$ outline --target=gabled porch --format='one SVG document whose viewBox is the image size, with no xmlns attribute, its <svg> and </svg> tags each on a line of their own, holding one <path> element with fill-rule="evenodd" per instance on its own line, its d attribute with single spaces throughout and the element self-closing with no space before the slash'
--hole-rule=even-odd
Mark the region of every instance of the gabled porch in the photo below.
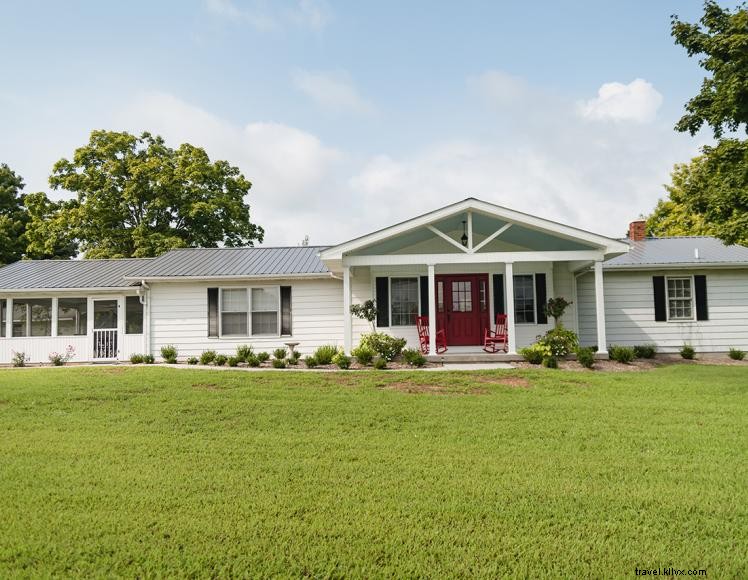
<svg viewBox="0 0 748 580">
<path fill-rule="evenodd" d="M 418 347 L 414 319 L 418 316 L 428 316 L 430 341 L 429 352 L 436 356 L 435 339 L 438 328 L 446 331 L 449 356 L 475 357 L 484 354 L 492 360 L 517 358 L 518 349 L 535 341 L 536 337 L 552 327 L 545 314 L 544 305 L 548 298 L 559 296 L 574 300 L 575 272 L 592 267 L 595 277 L 598 350 L 601 357 L 606 355 L 602 262 L 608 257 L 628 251 L 628 244 L 471 198 L 324 251 L 320 256 L 333 272 L 340 272 L 343 282 L 344 347 L 349 352 L 354 344 L 354 335 L 362 329 L 350 315 L 350 304 L 371 298 L 377 300 L 377 330 L 406 338 L 410 347 Z M 508 339 L 507 352 L 491 355 L 481 352 L 485 328 L 491 326 L 498 312 L 507 314 Z M 576 312 L 572 310 L 563 322 L 569 328 L 576 329 Z"/>
</svg>

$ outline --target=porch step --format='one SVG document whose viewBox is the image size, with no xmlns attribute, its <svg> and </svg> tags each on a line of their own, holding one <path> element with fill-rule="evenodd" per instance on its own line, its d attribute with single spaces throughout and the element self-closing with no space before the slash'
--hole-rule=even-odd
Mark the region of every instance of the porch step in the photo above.
<svg viewBox="0 0 748 580">
<path fill-rule="evenodd" d="M 429 362 L 435 362 L 447 365 L 451 363 L 459 364 L 468 363 L 485 363 L 508 362 L 513 362 L 522 361 L 523 357 L 519 355 L 512 355 L 501 353 L 455 353 L 451 354 L 448 352 L 443 354 L 432 356 L 430 355 L 426 357 Z"/>
</svg>

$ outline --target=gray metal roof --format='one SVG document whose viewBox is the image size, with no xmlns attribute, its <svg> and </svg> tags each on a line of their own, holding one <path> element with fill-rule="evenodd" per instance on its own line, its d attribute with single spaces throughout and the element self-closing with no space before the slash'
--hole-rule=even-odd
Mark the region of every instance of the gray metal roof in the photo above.
<svg viewBox="0 0 748 580">
<path fill-rule="evenodd" d="M 142 266 L 152 261 L 152 259 L 129 259 L 87 260 L 43 260 L 19 261 L 0 268 L 0 290 L 70 288 L 120 288 L 137 284 L 125 280 L 124 276 L 138 266 Z"/>
<path fill-rule="evenodd" d="M 200 278 L 282 276 L 325 274 L 329 271 L 317 255 L 325 246 L 298 246 L 294 247 L 222 248 L 202 248 L 174 249 L 146 263 L 130 272 L 128 277 L 136 279 L 195 277 Z"/>
<path fill-rule="evenodd" d="M 647 238 L 641 241 L 629 241 L 631 248 L 630 252 L 619 256 L 605 262 L 604 269 L 631 268 L 649 266 L 682 264 L 687 265 L 711 265 L 748 264 L 748 247 L 737 245 L 728 246 L 716 238 L 705 236 L 686 236 L 678 237 Z"/>
</svg>

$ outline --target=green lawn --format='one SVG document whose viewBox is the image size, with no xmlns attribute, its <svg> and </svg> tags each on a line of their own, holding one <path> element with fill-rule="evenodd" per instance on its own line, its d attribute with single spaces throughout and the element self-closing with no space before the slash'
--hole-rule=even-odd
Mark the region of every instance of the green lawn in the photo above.
<svg viewBox="0 0 748 580">
<path fill-rule="evenodd" d="M 748 571 L 748 368 L 677 365 L 651 371 L 607 374 L 554 371 L 459 373 L 276 373 L 216 372 L 155 368 L 74 368 L 0 371 L 0 576 L 366 576 L 558 576 L 633 577 L 635 567 L 705 568 L 710 577 L 745 577 Z"/>
</svg>

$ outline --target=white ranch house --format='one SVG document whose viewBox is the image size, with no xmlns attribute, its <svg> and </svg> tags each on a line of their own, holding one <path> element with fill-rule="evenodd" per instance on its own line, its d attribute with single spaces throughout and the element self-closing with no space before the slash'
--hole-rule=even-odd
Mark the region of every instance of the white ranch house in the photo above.
<svg viewBox="0 0 748 580">
<path fill-rule="evenodd" d="M 445 329 L 449 354 L 482 352 L 484 331 L 499 313 L 507 313 L 508 353 L 489 356 L 509 358 L 553 326 L 542 308 L 548 298 L 562 296 L 574 302 L 562 318 L 565 326 L 578 332 L 583 345 L 597 346 L 599 356 L 606 357 L 608 345 L 656 344 L 660 352 L 674 352 L 687 342 L 699 352 L 721 352 L 733 347 L 748 349 L 748 247 L 726 245 L 709 237 L 644 238 L 642 221 L 632 223 L 628 240 L 613 239 L 471 198 L 332 247 L 177 249 L 153 259 L 43 261 L 22 261 L 0 268 L 0 364 L 10 363 L 13 352 L 22 352 L 33 362 L 47 362 L 49 353 L 75 347 L 75 362 L 127 360 L 134 353 L 159 355 L 161 346 L 175 344 L 181 360 L 209 349 L 231 355 L 239 344 L 252 344 L 256 350 L 269 350 L 294 341 L 304 355 L 324 344 L 335 343 L 350 351 L 370 325 L 350 315 L 350 305 L 374 298 L 378 305 L 377 330 L 406 338 L 411 347 L 419 347 L 415 317 L 428 314 L 431 338 L 437 329 Z"/>
</svg>

